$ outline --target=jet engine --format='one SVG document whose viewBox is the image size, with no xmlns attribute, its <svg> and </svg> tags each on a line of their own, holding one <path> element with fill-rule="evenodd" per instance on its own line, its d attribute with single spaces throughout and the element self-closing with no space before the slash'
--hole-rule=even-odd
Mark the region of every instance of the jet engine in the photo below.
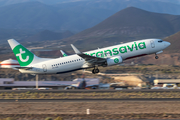
<svg viewBox="0 0 180 120">
<path fill-rule="evenodd" d="M 107 65 L 109 66 L 117 64 L 124 62 L 123 61 L 121 56 L 115 56 L 117 57 L 112 57 L 107 59 Z"/>
</svg>

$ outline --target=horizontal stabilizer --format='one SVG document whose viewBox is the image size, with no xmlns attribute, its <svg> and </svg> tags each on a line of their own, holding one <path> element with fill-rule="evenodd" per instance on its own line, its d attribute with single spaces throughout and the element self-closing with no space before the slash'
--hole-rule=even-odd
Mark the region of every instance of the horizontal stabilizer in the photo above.
<svg viewBox="0 0 180 120">
<path fill-rule="evenodd" d="M 21 69 L 28 70 L 34 68 L 32 67 L 14 67 L 17 69 Z"/>
</svg>

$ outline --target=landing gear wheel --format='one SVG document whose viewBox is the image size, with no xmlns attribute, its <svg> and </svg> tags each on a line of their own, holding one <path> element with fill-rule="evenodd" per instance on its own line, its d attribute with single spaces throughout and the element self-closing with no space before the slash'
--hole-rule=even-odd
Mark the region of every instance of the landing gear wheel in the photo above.
<svg viewBox="0 0 180 120">
<path fill-rule="evenodd" d="M 92 72 L 94 74 L 99 73 L 99 69 L 93 69 Z"/>
<path fill-rule="evenodd" d="M 155 55 L 155 59 L 158 59 L 160 57 L 156 56 Z"/>
<path fill-rule="evenodd" d="M 92 73 L 95 74 L 95 69 L 94 70 L 93 68 Z"/>
<path fill-rule="evenodd" d="M 99 73 L 99 69 L 95 69 L 95 73 Z"/>
</svg>

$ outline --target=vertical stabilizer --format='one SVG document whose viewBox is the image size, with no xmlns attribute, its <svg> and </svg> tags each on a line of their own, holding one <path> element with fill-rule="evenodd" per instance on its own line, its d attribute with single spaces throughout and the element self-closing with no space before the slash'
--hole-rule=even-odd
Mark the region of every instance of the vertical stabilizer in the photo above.
<svg viewBox="0 0 180 120">
<path fill-rule="evenodd" d="M 61 54 L 62 52 L 63 57 L 66 57 L 67 55 L 64 51 L 60 50 Z"/>
<path fill-rule="evenodd" d="M 20 66 L 24 67 L 33 64 L 31 63 L 35 63 L 38 62 L 40 58 L 35 55 L 19 43 L 15 40 L 13 39 L 9 39 L 8 42 L 10 46 L 13 51 L 14 54 L 18 61 L 20 65 Z"/>
</svg>

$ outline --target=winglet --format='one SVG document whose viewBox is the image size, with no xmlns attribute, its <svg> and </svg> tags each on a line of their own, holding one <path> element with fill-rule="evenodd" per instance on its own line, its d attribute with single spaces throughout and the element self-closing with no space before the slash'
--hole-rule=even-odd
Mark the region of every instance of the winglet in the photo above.
<svg viewBox="0 0 180 120">
<path fill-rule="evenodd" d="M 76 54 L 81 54 L 81 53 L 72 43 L 71 46 Z"/>
</svg>

